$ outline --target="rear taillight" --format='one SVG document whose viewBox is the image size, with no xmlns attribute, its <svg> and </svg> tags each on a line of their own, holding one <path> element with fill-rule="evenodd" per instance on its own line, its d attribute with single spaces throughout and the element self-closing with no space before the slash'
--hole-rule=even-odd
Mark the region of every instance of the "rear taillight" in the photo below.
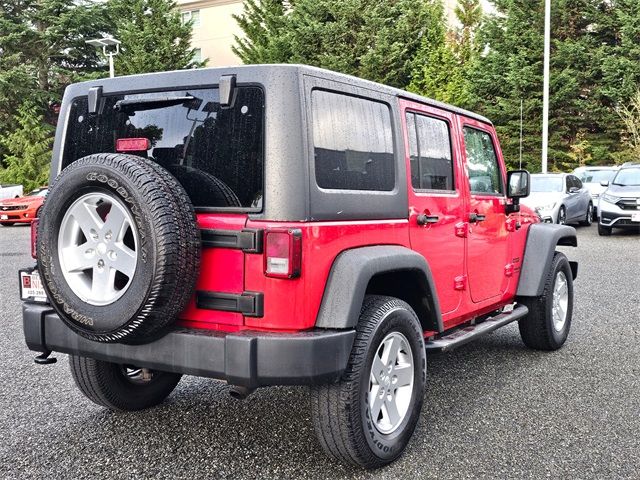
<svg viewBox="0 0 640 480">
<path fill-rule="evenodd" d="M 37 237 L 37 232 L 39 221 L 38 217 L 32 220 L 31 225 L 31 254 L 34 259 L 36 258 L 37 248 L 36 249 Z"/>
<path fill-rule="evenodd" d="M 145 138 L 122 138 L 116 140 L 116 152 L 140 152 L 148 150 L 150 147 L 150 143 L 149 139 Z"/>
<path fill-rule="evenodd" d="M 278 278 L 296 278 L 300 276 L 301 272 L 302 240 L 301 230 L 297 229 L 276 229 L 274 230 L 268 230 L 265 235 L 265 275 Z"/>
</svg>

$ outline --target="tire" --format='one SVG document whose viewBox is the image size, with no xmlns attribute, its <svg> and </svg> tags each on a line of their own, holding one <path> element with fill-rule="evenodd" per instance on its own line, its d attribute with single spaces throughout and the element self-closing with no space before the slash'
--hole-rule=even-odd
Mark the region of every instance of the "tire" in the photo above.
<svg viewBox="0 0 640 480">
<path fill-rule="evenodd" d="M 164 334 L 187 304 L 194 291 L 199 272 L 200 240 L 194 209 L 182 187 L 171 175 L 150 161 L 133 155 L 111 154 L 94 154 L 79 160 L 66 167 L 52 185 L 43 205 L 38 229 L 37 248 L 39 267 L 45 289 L 54 308 L 66 324 L 80 335 L 99 342 L 146 343 Z M 105 232 L 113 212 L 129 222 L 113 228 L 124 236 L 119 241 L 106 240 L 110 232 Z M 122 258 L 130 257 L 128 276 L 115 267 L 117 259 L 107 258 L 115 252 Z M 92 211 L 88 216 L 95 228 L 79 227 L 74 212 Z M 70 260 L 64 256 L 69 243 L 80 252 L 88 244 L 90 248 Z M 94 288 L 94 278 L 100 279 L 108 270 L 109 278 L 105 289 Z M 74 270 L 68 266 L 76 262 L 82 264 Z"/>
<path fill-rule="evenodd" d="M 559 224 L 563 225 L 566 224 L 566 210 L 564 206 L 561 206 L 559 210 L 557 219 L 556 223 Z"/>
<path fill-rule="evenodd" d="M 213 207 L 241 207 L 242 205 L 235 193 L 223 182 L 216 177 L 202 170 L 183 165 L 171 165 L 166 168 L 179 181 L 186 191 L 192 203 L 196 205 L 205 205 Z"/>
<path fill-rule="evenodd" d="M 605 226 L 599 223 L 598 224 L 598 232 L 599 236 L 610 236 L 612 233 L 612 228 L 610 227 Z"/>
<path fill-rule="evenodd" d="M 589 202 L 588 206 L 586 216 L 584 220 L 580 222 L 580 225 L 584 226 L 588 226 L 587 227 L 592 225 L 593 217 L 593 204 Z"/>
<path fill-rule="evenodd" d="M 522 339 L 526 346 L 533 349 L 550 351 L 559 349 L 565 342 L 569 333 L 572 319 L 573 303 L 573 278 L 569 262 L 563 253 L 555 252 L 550 270 L 545 281 L 543 293 L 540 297 L 524 297 L 519 299 L 521 303 L 527 306 L 529 310 L 528 315 L 519 321 L 519 328 Z M 563 297 L 562 284 L 564 280 L 566 288 L 566 304 L 564 308 L 564 322 L 557 321 L 554 317 L 554 302 Z M 560 288 L 558 297 L 553 293 Z"/>
<path fill-rule="evenodd" d="M 327 454 L 340 462 L 366 468 L 378 468 L 390 463 L 400 456 L 408 443 L 418 420 L 423 401 L 426 378 L 426 358 L 422 328 L 414 312 L 408 304 L 396 298 L 372 295 L 366 297 L 362 308 L 352 352 L 346 370 L 338 383 L 312 387 L 311 402 L 315 430 L 320 443 Z M 381 385 L 389 385 L 384 375 L 377 377 L 381 384 L 375 384 L 372 370 L 373 360 L 396 340 L 405 346 L 400 351 L 405 363 L 409 357 L 414 365 L 410 370 L 413 384 L 409 394 L 407 385 L 404 391 L 394 389 L 394 398 L 403 398 L 407 413 L 397 416 L 395 428 L 389 420 L 386 404 L 374 420 L 369 404 L 370 390 L 379 391 Z M 387 340 L 387 346 L 383 347 L 383 340 Z"/>
<path fill-rule="evenodd" d="M 149 408 L 160 404 L 174 390 L 182 375 L 166 372 L 162 372 L 135 368 L 85 357 L 70 355 L 69 362 L 71 372 L 77 387 L 88 399 L 97 404 L 112 410 L 121 411 L 134 411 Z M 151 378 L 145 379 L 145 374 Z"/>
<path fill-rule="evenodd" d="M 41 215 L 42 211 L 42 206 L 37 209 L 35 218 L 38 218 L 39 219 Z"/>
</svg>

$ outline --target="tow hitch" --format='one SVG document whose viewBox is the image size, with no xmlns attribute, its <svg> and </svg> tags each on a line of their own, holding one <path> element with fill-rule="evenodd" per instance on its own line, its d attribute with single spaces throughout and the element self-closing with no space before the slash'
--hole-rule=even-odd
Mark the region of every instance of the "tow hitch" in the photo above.
<svg viewBox="0 0 640 480">
<path fill-rule="evenodd" d="M 52 352 L 50 351 L 45 351 L 39 355 L 34 358 L 34 362 L 37 364 L 41 365 L 45 365 L 52 364 L 57 362 L 57 358 L 54 357 L 50 357 L 50 356 Z"/>
</svg>

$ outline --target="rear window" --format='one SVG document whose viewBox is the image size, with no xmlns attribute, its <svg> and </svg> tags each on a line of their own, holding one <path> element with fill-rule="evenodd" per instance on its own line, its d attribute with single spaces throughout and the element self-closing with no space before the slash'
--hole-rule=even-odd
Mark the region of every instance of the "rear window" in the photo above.
<svg viewBox="0 0 640 480">
<path fill-rule="evenodd" d="M 262 208 L 263 174 L 263 142 L 264 96 L 262 89 L 255 87 L 237 87 L 234 104 L 230 107 L 220 107 L 218 89 L 210 88 L 123 95 L 105 96 L 103 109 L 98 114 L 89 114 L 87 97 L 80 97 L 72 102 L 64 149 L 63 166 L 87 155 L 104 152 L 115 152 L 117 140 L 127 138 L 147 138 L 151 147 L 145 152 L 135 152 L 153 160 L 169 170 L 182 184 L 196 207 L 224 208 L 229 207 L 257 210 Z"/>
<path fill-rule="evenodd" d="M 385 104 L 376 101 L 314 89 L 312 93 L 312 120 L 316 181 L 319 187 L 325 189 L 385 191 L 393 191 L 395 184 L 394 157 L 392 127 L 389 107 Z"/>
</svg>

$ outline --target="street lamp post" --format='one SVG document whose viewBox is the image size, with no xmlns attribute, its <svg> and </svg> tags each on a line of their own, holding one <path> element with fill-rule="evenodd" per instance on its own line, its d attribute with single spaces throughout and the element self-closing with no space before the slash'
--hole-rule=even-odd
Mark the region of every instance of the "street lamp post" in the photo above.
<svg viewBox="0 0 640 480">
<path fill-rule="evenodd" d="M 543 110 L 542 143 L 542 158 L 541 165 L 542 173 L 547 173 L 548 153 L 549 121 L 549 91 L 550 61 L 550 40 L 551 6 L 551 0 L 545 0 L 545 14 L 544 37 L 544 45 L 543 90 Z"/>
<path fill-rule="evenodd" d="M 113 78 L 115 75 L 114 65 L 114 61 L 113 57 L 119 53 L 120 47 L 120 41 L 112 37 L 105 36 L 105 37 L 98 39 L 94 39 L 86 41 L 86 43 L 93 46 L 97 48 L 102 48 L 104 54 L 109 60 L 109 64 L 110 78 Z"/>
</svg>

